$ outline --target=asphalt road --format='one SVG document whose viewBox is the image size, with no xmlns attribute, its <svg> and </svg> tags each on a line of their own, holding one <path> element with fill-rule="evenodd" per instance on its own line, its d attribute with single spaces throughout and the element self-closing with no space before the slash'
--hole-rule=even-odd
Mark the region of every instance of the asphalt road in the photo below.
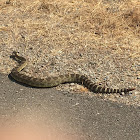
<svg viewBox="0 0 140 140">
<path fill-rule="evenodd" d="M 92 98 L 87 95 L 83 95 L 68 93 L 57 91 L 53 88 L 42 88 L 44 89 L 26 87 L 10 80 L 7 75 L 0 75 L 0 115 L 1 123 L 6 123 L 11 120 L 13 124 L 16 117 L 16 122 L 24 120 L 28 120 L 30 121 L 33 119 L 45 125 L 52 125 L 70 135 L 77 135 L 80 140 L 140 140 L 140 108 L 138 107 L 128 106 L 114 102 L 109 101 L 105 101 L 96 97 L 92 97 Z"/>
</svg>

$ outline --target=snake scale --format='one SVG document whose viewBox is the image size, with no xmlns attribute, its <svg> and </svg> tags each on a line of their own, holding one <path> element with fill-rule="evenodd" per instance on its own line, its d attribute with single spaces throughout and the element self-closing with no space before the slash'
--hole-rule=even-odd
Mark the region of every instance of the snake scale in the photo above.
<svg viewBox="0 0 140 140">
<path fill-rule="evenodd" d="M 121 94 L 122 92 L 126 93 L 130 91 L 134 90 L 134 88 L 126 88 L 118 89 L 106 88 L 101 86 L 94 83 L 90 80 L 89 80 L 87 76 L 73 73 L 74 74 L 70 74 L 60 75 L 56 77 L 48 77 L 43 79 L 41 78 L 36 78 L 24 75 L 25 74 L 20 73 L 24 68 L 27 64 L 26 59 L 23 57 L 18 55 L 18 54 L 19 53 L 14 51 L 12 55 L 12 56 L 15 60 L 19 62 L 19 65 L 17 67 L 13 68 L 10 74 L 13 79 L 19 82 L 27 85 L 33 87 L 52 87 L 56 86 L 60 84 L 67 83 L 76 83 L 81 84 L 88 88 L 91 91 L 95 93 L 119 93 Z"/>
</svg>

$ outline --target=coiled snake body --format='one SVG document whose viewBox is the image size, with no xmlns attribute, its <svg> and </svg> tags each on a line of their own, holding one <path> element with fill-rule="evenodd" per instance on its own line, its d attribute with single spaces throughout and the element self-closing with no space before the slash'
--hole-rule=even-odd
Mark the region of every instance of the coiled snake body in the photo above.
<svg viewBox="0 0 140 140">
<path fill-rule="evenodd" d="M 56 77 L 48 77 L 43 79 L 39 78 L 35 78 L 33 77 L 27 76 L 19 72 L 27 65 L 26 59 L 23 57 L 18 55 L 18 53 L 14 51 L 12 57 L 19 62 L 19 66 L 13 68 L 10 74 L 12 77 L 13 78 L 17 81 L 33 87 L 52 87 L 56 86 L 60 84 L 67 83 L 76 83 L 81 84 L 88 88 L 91 91 L 95 93 L 122 93 L 122 92 L 126 93 L 130 91 L 134 90 L 134 88 L 126 88 L 118 89 L 106 88 L 101 86 L 94 83 L 90 80 L 89 80 L 87 76 L 73 73 L 74 74 L 70 74 L 60 75 Z"/>
</svg>

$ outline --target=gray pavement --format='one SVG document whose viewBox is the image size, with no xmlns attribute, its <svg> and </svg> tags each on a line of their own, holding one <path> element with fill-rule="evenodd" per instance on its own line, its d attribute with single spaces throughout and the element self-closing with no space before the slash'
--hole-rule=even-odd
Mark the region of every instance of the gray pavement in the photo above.
<svg viewBox="0 0 140 140">
<path fill-rule="evenodd" d="M 92 97 L 92 98 L 85 94 L 86 95 L 75 94 L 57 91 L 55 88 L 32 88 L 21 85 L 10 80 L 7 75 L 0 74 L 0 118 L 5 124 L 9 120 L 15 118 L 18 120 L 18 116 L 20 121 L 25 118 L 27 119 L 35 118 L 41 122 L 46 125 L 54 124 L 57 128 L 66 130 L 64 132 L 73 135 L 78 135 L 81 140 L 136 140 L 140 140 L 140 107 L 128 106 L 109 101 L 105 101 L 96 97 Z"/>
</svg>

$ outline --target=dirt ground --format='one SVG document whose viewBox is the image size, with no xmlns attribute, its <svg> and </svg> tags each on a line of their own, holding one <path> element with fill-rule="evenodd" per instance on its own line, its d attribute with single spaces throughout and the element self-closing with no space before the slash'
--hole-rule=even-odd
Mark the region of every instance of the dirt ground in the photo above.
<svg viewBox="0 0 140 140">
<path fill-rule="evenodd" d="M 121 96 L 116 94 L 110 95 L 94 94 L 82 86 L 75 84 L 67 84 L 56 87 L 57 90 L 69 91 L 75 94 L 89 94 L 89 96 L 97 96 L 105 100 L 110 100 L 126 104 L 140 106 L 140 36 L 140 3 L 136 0 L 121 0 L 123 1 L 115 0 L 102 0 L 98 1 L 86 0 L 11 0 L 1 0 L 0 3 L 0 73 L 9 74 L 11 70 L 17 63 L 12 60 L 10 56 L 14 50 L 19 52 L 28 59 L 29 63 L 27 68 L 25 68 L 24 73 L 37 77 L 45 77 L 49 75 L 63 74 L 69 72 L 74 72 L 87 75 L 91 80 L 104 86 L 115 88 L 134 87 L 137 89 L 127 96 Z"/>
</svg>

